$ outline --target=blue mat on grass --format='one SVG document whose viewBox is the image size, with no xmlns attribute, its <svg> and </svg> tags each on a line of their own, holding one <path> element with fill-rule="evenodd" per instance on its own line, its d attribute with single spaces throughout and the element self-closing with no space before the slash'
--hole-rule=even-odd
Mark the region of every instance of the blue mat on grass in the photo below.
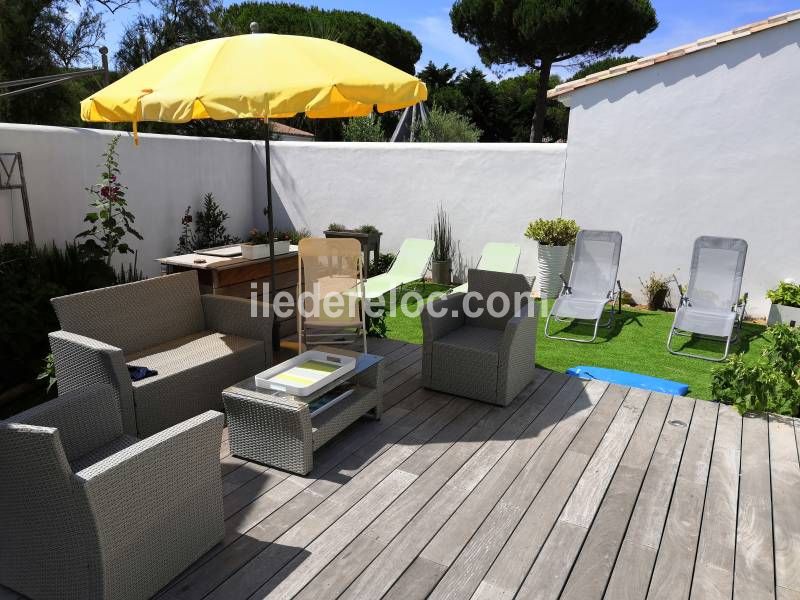
<svg viewBox="0 0 800 600">
<path fill-rule="evenodd" d="M 567 369 L 566 374 L 584 379 L 595 379 L 626 386 L 632 387 L 674 395 L 685 396 L 690 388 L 687 384 L 659 378 L 613 369 L 585 366 L 578 366 Z"/>
</svg>

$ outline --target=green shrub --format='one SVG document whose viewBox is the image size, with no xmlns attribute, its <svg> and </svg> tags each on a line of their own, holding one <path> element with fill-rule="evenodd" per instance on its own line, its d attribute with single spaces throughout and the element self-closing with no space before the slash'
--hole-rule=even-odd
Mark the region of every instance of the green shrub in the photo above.
<svg viewBox="0 0 800 600">
<path fill-rule="evenodd" d="M 381 253 L 371 262 L 368 275 L 371 277 L 387 272 L 393 263 L 396 257 L 396 255 L 392 253 Z"/>
<path fill-rule="evenodd" d="M 577 235 L 580 229 L 575 221 L 570 219 L 558 218 L 549 220 L 540 218 L 535 221 L 530 223 L 525 233 L 526 237 L 538 241 L 541 245 L 552 246 L 566 246 L 574 243 Z"/>
<path fill-rule="evenodd" d="M 212 193 L 206 193 L 203 199 L 202 209 L 196 212 L 195 219 L 191 214 L 191 205 L 187 208 L 181 220 L 182 228 L 175 254 L 187 254 L 199 249 L 204 249 L 233 244 L 240 241 L 238 237 L 228 234 L 224 223 L 228 218 L 228 213 L 223 210 L 216 201 Z"/>
<path fill-rule="evenodd" d="M 78 245 L 69 243 L 62 249 L 52 244 L 33 249 L 26 244 L 0 244 L 0 279 L 3 283 L 0 299 L 0 365 L 0 392 L 21 384 L 35 381 L 49 352 L 48 333 L 59 328 L 59 323 L 50 303 L 52 297 L 79 292 L 115 284 L 116 280 L 114 269 L 105 263 L 104 258 L 91 258 L 84 253 Z"/>
<path fill-rule="evenodd" d="M 342 224 L 334 222 L 330 223 L 327 229 L 328 231 L 332 231 L 339 232 L 347 231 L 347 227 Z"/>
<path fill-rule="evenodd" d="M 772 289 L 767 292 L 766 296 L 774 304 L 778 304 L 786 306 L 800 308 L 800 284 L 797 284 L 784 281 L 780 283 L 777 287 Z"/>
<path fill-rule="evenodd" d="M 387 337 L 386 311 L 382 311 L 379 315 L 374 317 L 366 314 L 366 321 L 365 321 L 367 333 L 367 337 L 382 339 Z"/>
<path fill-rule="evenodd" d="M 712 381 L 712 393 L 714 398 L 721 402 L 734 405 L 742 415 L 746 412 L 769 412 L 785 415 L 797 416 L 800 411 L 800 329 L 781 325 L 775 325 L 766 331 L 767 344 L 757 362 L 748 362 L 740 355 L 734 355 L 724 364 L 714 370 Z"/>
<path fill-rule="evenodd" d="M 57 247 L 54 242 L 37 248 L 32 255 L 31 268 L 35 270 L 36 274 L 41 280 L 52 283 L 62 289 L 64 294 L 70 294 L 97 288 L 113 285 L 117 282 L 114 269 L 102 260 L 89 258 L 82 251 L 81 247 L 74 243 L 66 243 L 63 248 Z"/>
<path fill-rule="evenodd" d="M 371 114 L 363 117 L 354 117 L 345 122 L 342 128 L 342 133 L 344 141 L 351 142 L 383 142 L 387 141 L 386 136 L 381 123 L 375 114 Z"/>
<path fill-rule="evenodd" d="M 307 228 L 303 227 L 298 230 L 292 229 L 287 232 L 289 236 L 290 243 L 293 245 L 297 245 L 301 239 L 312 237 L 311 231 Z"/>
<path fill-rule="evenodd" d="M 415 127 L 414 136 L 414 142 L 429 142 L 452 143 L 456 142 L 467 143 L 477 143 L 483 132 L 466 117 L 456 112 L 446 111 L 434 106 L 429 112 L 427 122 L 418 121 Z"/>
<path fill-rule="evenodd" d="M 293 245 L 297 245 L 301 239 L 311 237 L 311 233 L 306 227 L 299 230 L 274 230 L 274 241 L 288 241 Z M 252 244 L 269 244 L 269 236 L 267 232 L 256 229 L 251 229 L 248 240 Z"/>
<path fill-rule="evenodd" d="M 369 224 L 365 224 L 358 227 L 354 230 L 360 233 L 370 234 L 374 233 L 379 235 L 382 234 L 374 225 Z"/>
</svg>

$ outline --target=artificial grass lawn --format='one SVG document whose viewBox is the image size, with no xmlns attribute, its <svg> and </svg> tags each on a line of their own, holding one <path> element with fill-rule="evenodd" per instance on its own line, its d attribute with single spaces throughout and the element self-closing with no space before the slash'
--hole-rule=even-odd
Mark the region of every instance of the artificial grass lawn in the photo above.
<svg viewBox="0 0 800 600">
<path fill-rule="evenodd" d="M 572 366 L 584 365 L 618 369 L 688 383 L 690 396 L 701 399 L 711 399 L 711 373 L 719 363 L 672 355 L 666 350 L 666 341 L 674 316 L 672 312 L 657 312 L 625 307 L 612 328 L 599 330 L 597 340 L 591 344 L 552 340 L 544 337 L 544 326 L 549 305 L 541 302 L 536 354 L 536 363 L 543 368 L 561 372 Z M 417 344 L 423 343 L 420 317 L 408 317 L 398 310 L 394 316 L 388 315 L 386 319 L 387 337 Z M 740 341 L 731 347 L 731 352 L 742 352 L 749 358 L 756 359 L 764 344 L 763 334 L 765 326 L 745 322 Z M 707 341 L 678 338 L 673 347 L 697 354 L 720 355 L 723 345 Z M 551 323 L 551 332 L 563 332 L 571 337 L 591 339 L 592 326 Z M 446 287 L 428 284 L 413 286 L 425 298 L 432 292 L 446 290 Z"/>
</svg>

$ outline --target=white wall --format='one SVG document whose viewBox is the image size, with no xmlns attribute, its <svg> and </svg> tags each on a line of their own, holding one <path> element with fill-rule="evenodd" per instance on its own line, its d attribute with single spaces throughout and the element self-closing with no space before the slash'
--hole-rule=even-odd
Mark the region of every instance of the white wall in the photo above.
<svg viewBox="0 0 800 600">
<path fill-rule="evenodd" d="M 528 221 L 539 216 L 555 217 L 560 210 L 565 152 L 565 144 L 428 144 L 281 142 L 271 144 L 273 183 L 282 208 L 276 210 L 277 223 L 309 228 L 315 234 L 319 234 L 333 221 L 349 226 L 373 224 L 383 232 L 381 251 L 395 251 L 406 237 L 429 237 L 438 204 L 442 203 L 451 218 L 455 238 L 459 240 L 463 264 L 474 266 L 485 243 L 491 241 L 519 243 L 523 249 L 519 271 L 536 274 L 536 244 L 523 236 Z M 264 184 L 262 174 L 256 181 L 255 197 L 263 197 Z M 263 147 L 263 143 L 258 149 L 258 170 L 263 170 Z"/>
<path fill-rule="evenodd" d="M 252 226 L 252 149 L 250 143 L 231 140 L 142 134 L 139 147 L 134 146 L 130 136 L 124 134 L 118 145 L 122 183 L 129 188 L 127 194 L 130 209 L 136 217 L 134 226 L 144 237 L 143 241 L 130 240 L 132 247 L 137 248 L 139 265 L 149 276 L 160 272 L 154 258 L 173 254 L 180 230 L 180 220 L 188 204 L 198 209 L 206 192 L 213 192 L 217 200 L 230 215 L 227 225 L 229 232 L 243 236 Z M 114 133 L 103 130 L 0 124 L 0 152 L 22 152 L 36 242 L 70 240 L 87 226 L 81 221 L 89 208 L 85 188 L 96 183 L 101 155 Z M 0 191 L 0 241 L 25 240 L 26 234 L 19 192 Z M 14 208 L 13 232 L 11 222 L 12 199 Z"/>
<path fill-rule="evenodd" d="M 800 119 L 797 112 L 800 95 L 800 23 L 793 23 L 576 90 L 572 94 L 563 214 L 576 219 L 582 227 L 618 229 L 624 236 L 621 270 L 622 284 L 636 294 L 641 291 L 637 278 L 653 271 L 671 273 L 680 268 L 679 277 L 687 281 L 693 239 L 704 234 L 745 238 L 750 243 L 743 290 L 750 292 L 751 314 L 766 315 L 765 291 L 784 277 L 800 278 Z"/>
<path fill-rule="evenodd" d="M 271 142 L 273 185 L 276 195 L 276 227 L 306 227 L 319 236 L 332 220 L 353 226 L 369 223 L 384 231 L 382 251 L 395 251 L 406 236 L 427 237 L 439 202 L 449 210 L 465 267 L 475 265 L 485 241 L 519 242 L 523 249 L 520 271 L 536 273 L 536 245 L 522 236 L 528 221 L 539 216 L 556 217 L 560 209 L 566 145 L 476 144 L 354 144 L 307 142 Z M 229 214 L 228 231 L 242 237 L 255 226 L 265 229 L 263 209 L 265 202 L 264 143 L 259 142 L 142 134 L 137 148 L 126 133 L 118 144 L 122 183 L 128 186 L 129 207 L 136 217 L 135 226 L 146 238 L 132 245 L 139 250 L 139 264 L 150 276 L 159 272 L 155 258 L 172 254 L 180 231 L 180 220 L 187 205 L 199 208 L 203 194 L 210 190 Z M 70 240 L 86 226 L 82 221 L 87 209 L 86 188 L 96 182 L 102 153 L 114 133 L 103 130 L 0 124 L 0 152 L 20 151 L 23 155 L 35 234 L 38 242 Z M 19 192 L 0 192 L 0 241 L 26 240 Z"/>
</svg>

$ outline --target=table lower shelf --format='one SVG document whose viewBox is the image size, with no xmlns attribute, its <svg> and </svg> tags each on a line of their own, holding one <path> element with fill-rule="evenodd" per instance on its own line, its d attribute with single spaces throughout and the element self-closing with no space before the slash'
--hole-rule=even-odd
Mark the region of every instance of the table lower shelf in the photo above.
<svg viewBox="0 0 800 600">
<path fill-rule="evenodd" d="M 263 400 L 247 395 L 227 391 L 223 393 L 228 421 L 231 453 L 245 459 L 303 475 L 309 473 L 313 466 L 313 452 L 318 449 L 361 417 L 368 414 L 375 418 L 380 418 L 382 410 L 382 401 L 380 389 L 357 384 L 352 394 L 314 417 L 310 416 L 307 405 L 297 403 L 271 402 L 266 394 Z"/>
</svg>

